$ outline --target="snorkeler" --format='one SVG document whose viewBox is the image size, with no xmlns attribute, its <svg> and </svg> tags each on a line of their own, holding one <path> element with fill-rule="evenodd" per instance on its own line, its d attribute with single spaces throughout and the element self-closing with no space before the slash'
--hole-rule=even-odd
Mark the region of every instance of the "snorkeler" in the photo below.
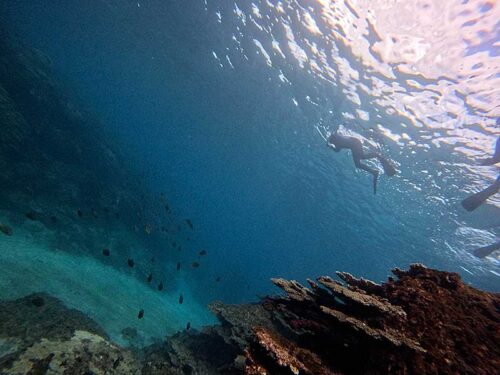
<svg viewBox="0 0 500 375">
<path fill-rule="evenodd" d="M 355 137 L 341 134 L 337 131 L 328 137 L 327 142 L 328 146 L 337 152 L 343 149 L 349 149 L 351 150 L 354 163 L 357 168 L 369 172 L 373 177 L 373 188 L 374 194 L 376 194 L 377 182 L 379 174 L 378 170 L 370 167 L 362 162 L 362 160 L 371 159 L 378 159 L 382 165 L 385 173 L 390 176 L 394 176 L 397 172 L 393 165 L 377 151 L 364 152 L 362 141 Z"/>
<path fill-rule="evenodd" d="M 472 211 L 479 207 L 482 204 L 489 198 L 500 191 L 500 174 L 494 183 L 482 190 L 478 192 L 465 199 L 461 202 L 462 206 L 468 211 Z M 496 142 L 495 151 L 493 157 L 487 158 L 480 161 L 480 166 L 490 166 L 500 162 L 500 136 Z"/>
</svg>

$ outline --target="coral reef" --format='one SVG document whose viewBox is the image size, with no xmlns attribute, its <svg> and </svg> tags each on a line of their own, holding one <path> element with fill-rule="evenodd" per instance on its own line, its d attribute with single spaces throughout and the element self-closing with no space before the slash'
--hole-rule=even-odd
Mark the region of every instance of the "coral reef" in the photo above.
<svg viewBox="0 0 500 375">
<path fill-rule="evenodd" d="M 500 295 L 477 290 L 464 284 L 457 274 L 437 271 L 418 265 L 412 265 L 408 271 L 394 270 L 397 280 L 390 278 L 387 283 L 380 285 L 342 273 L 337 274 L 346 284 L 342 284 L 328 277 L 320 277 L 317 281 L 322 287 L 309 279 L 310 289 L 295 282 L 281 279 L 272 280 L 276 285 L 285 291 L 286 297 L 267 298 L 266 305 L 280 322 L 287 325 L 285 333 L 257 327 L 253 330 L 254 335 L 246 351 L 247 364 L 246 374 L 358 374 L 362 373 L 379 374 L 437 373 L 444 374 L 490 374 L 496 372 L 500 364 Z"/>
<path fill-rule="evenodd" d="M 494 374 L 500 363 L 500 350 L 497 344 L 500 340 L 500 295 L 481 291 L 464 284 L 457 274 L 432 270 L 415 263 L 408 271 L 393 270 L 397 279 L 390 278 L 386 283 L 379 284 L 344 273 L 337 273 L 342 283 L 327 277 L 319 277 L 316 282 L 308 279 L 309 288 L 294 281 L 274 279 L 274 283 L 285 292 L 284 296 L 266 297 L 258 304 L 237 305 L 211 304 L 210 308 L 221 322 L 220 326 L 206 327 L 202 332 L 180 333 L 163 344 L 164 354 L 160 355 L 158 350 L 150 348 L 149 359 L 156 358 L 156 365 L 168 357 L 171 362 L 164 369 L 175 363 L 179 372 L 206 374 L 216 373 L 257 375 L 270 374 L 302 374 L 319 375 L 342 374 Z M 219 361 L 216 367 L 212 365 L 215 360 Z"/>
<path fill-rule="evenodd" d="M 0 303 L 0 374 L 47 373 L 95 374 L 218 374 L 277 375 L 286 374 L 323 375 L 346 374 L 494 374 L 500 366 L 500 296 L 466 286 L 457 274 L 433 270 L 420 265 L 412 265 L 408 271 L 393 270 L 395 277 L 380 285 L 342 272 L 337 274 L 344 284 L 329 277 L 320 277 L 316 281 L 308 280 L 309 287 L 284 279 L 273 279 L 274 283 L 284 291 L 285 295 L 268 297 L 255 304 L 227 305 L 217 302 L 209 306 L 222 324 L 206 327 L 201 331 L 191 329 L 176 334 L 146 348 L 131 346 L 131 350 L 118 347 L 110 342 L 100 327 L 78 311 L 68 309 L 56 299 L 43 294 L 33 295 L 14 301 Z M 123 333 L 133 342 L 137 333 L 127 328 Z"/>
</svg>

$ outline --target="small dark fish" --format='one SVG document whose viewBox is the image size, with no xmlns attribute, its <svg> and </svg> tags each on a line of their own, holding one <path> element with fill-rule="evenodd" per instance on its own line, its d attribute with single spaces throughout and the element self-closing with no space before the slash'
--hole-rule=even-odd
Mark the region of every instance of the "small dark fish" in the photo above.
<svg viewBox="0 0 500 375">
<path fill-rule="evenodd" d="M 176 242 L 172 242 L 172 247 L 176 248 L 174 247 L 176 247 Z"/>
<path fill-rule="evenodd" d="M 169 206 L 167 205 L 169 204 L 165 204 L 166 213 L 167 212 L 171 211 L 170 210 Z"/>
<path fill-rule="evenodd" d="M 51 223 L 56 224 L 57 222 L 57 218 L 55 216 L 51 216 L 50 219 Z"/>
<path fill-rule="evenodd" d="M 83 213 L 79 208 L 77 211 L 78 218 L 79 216 L 80 218 L 83 217 Z"/>
<path fill-rule="evenodd" d="M 0 232 L 8 236 L 12 236 L 13 235 L 13 231 L 11 227 L 7 225 L 3 224 L 0 223 Z"/>
<path fill-rule="evenodd" d="M 150 273 L 147 278 L 148 283 L 150 283 L 151 282 L 153 277 L 152 273 Z"/>
<path fill-rule="evenodd" d="M 133 259 L 129 258 L 128 261 L 128 266 L 131 268 L 133 268 L 135 263 Z"/>
<path fill-rule="evenodd" d="M 198 262 L 192 262 L 192 268 L 198 268 L 200 265 Z"/>
<path fill-rule="evenodd" d="M 119 213 L 115 213 L 115 215 L 116 219 L 120 219 L 120 214 Z"/>
<path fill-rule="evenodd" d="M 189 331 L 191 327 L 191 323 L 189 321 L 186 326 L 186 331 Z"/>
<path fill-rule="evenodd" d="M 152 263 L 156 262 L 155 261 L 155 257 L 152 257 L 151 260 Z"/>
<path fill-rule="evenodd" d="M 144 315 L 144 311 L 142 308 L 139 312 L 137 317 L 139 318 L 137 319 L 142 319 Z"/>
<path fill-rule="evenodd" d="M 203 256 L 207 255 L 207 251 L 205 250 L 201 250 L 199 253 L 200 256 Z"/>
<path fill-rule="evenodd" d="M 107 257 L 110 256 L 110 250 L 108 248 L 104 248 L 106 249 L 103 249 L 102 254 Z"/>
<path fill-rule="evenodd" d="M 177 262 L 176 270 L 179 271 L 181 267 L 181 262 Z"/>
<path fill-rule="evenodd" d="M 216 282 L 220 282 L 221 278 L 219 277 L 217 277 L 216 280 Z"/>
<path fill-rule="evenodd" d="M 106 207 L 105 206 L 103 210 L 107 215 L 109 213 L 109 209 Z"/>
<path fill-rule="evenodd" d="M 36 212 L 32 211 L 29 212 L 24 215 L 29 219 L 33 221 L 37 220 L 37 216 Z"/>
<path fill-rule="evenodd" d="M 31 301 L 34 306 L 38 307 L 42 307 L 45 303 L 44 299 L 42 297 L 38 296 L 35 296 Z"/>
<path fill-rule="evenodd" d="M 182 247 L 180 245 L 178 248 L 178 251 L 182 251 Z"/>
<path fill-rule="evenodd" d="M 158 286 L 158 290 L 161 291 L 163 290 L 163 284 L 161 281 L 160 284 Z"/>
<path fill-rule="evenodd" d="M 189 227 L 190 227 L 193 231 L 194 227 L 190 219 L 187 219 L 185 220 Z"/>
<path fill-rule="evenodd" d="M 184 300 L 184 298 L 182 294 L 180 294 L 179 299 L 179 304 L 182 304 Z"/>
</svg>

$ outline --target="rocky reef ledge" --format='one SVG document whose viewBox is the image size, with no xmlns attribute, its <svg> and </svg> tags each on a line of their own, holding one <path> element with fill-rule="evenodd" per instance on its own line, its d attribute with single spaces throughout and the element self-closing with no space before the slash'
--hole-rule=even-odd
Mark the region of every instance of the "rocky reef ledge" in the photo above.
<svg viewBox="0 0 500 375">
<path fill-rule="evenodd" d="M 394 277 L 381 285 L 346 273 L 338 272 L 338 281 L 326 276 L 308 282 L 308 288 L 294 281 L 276 279 L 271 281 L 285 292 L 279 296 L 266 297 L 256 304 L 230 305 L 215 302 L 209 306 L 220 321 L 220 325 L 206 327 L 201 331 L 191 330 L 179 333 L 143 349 L 121 348 L 110 342 L 99 327 L 79 312 L 68 309 L 51 297 L 39 294 L 0 304 L 0 374 L 249 374 L 318 374 L 495 374 L 500 366 L 500 295 L 478 290 L 464 284 L 458 274 L 429 269 L 421 265 L 412 265 L 408 271 L 393 270 Z"/>
</svg>

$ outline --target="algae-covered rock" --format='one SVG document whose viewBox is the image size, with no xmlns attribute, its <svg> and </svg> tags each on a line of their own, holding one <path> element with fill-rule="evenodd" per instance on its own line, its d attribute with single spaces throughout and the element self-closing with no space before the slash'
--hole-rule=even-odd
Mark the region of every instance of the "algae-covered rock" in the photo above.
<svg viewBox="0 0 500 375">
<path fill-rule="evenodd" d="M 6 372 L 9 374 L 15 375 L 28 373 L 55 374 L 140 374 L 140 366 L 130 353 L 110 343 L 100 336 L 84 331 L 78 331 L 68 340 L 52 340 L 44 339 L 30 347 L 23 353 L 19 357 Z"/>
</svg>

